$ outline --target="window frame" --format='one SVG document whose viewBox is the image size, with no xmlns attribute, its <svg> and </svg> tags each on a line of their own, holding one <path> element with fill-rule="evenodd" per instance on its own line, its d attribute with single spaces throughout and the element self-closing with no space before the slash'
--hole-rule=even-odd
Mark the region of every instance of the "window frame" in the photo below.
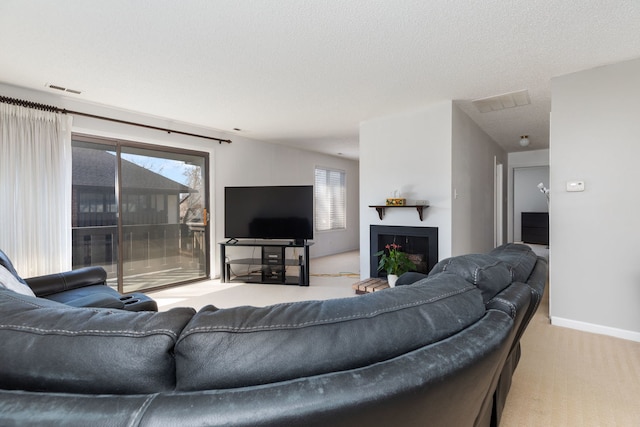
<svg viewBox="0 0 640 427">
<path fill-rule="evenodd" d="M 347 229 L 347 174 L 345 170 L 322 166 L 315 166 L 314 171 L 314 228 L 316 232 L 321 232 L 342 231 Z M 319 201 L 320 194 L 318 172 L 323 171 L 326 175 L 323 188 L 327 195 L 324 201 Z M 336 198 L 331 189 L 336 186 L 331 184 L 331 180 L 330 176 L 335 173 L 339 174 L 339 186 L 338 190 L 342 192 Z M 327 217 L 329 222 L 329 226 L 325 228 L 321 228 L 321 214 L 319 210 L 323 204 L 328 204 L 329 213 L 322 213 L 322 215 Z M 330 212 L 342 208 L 342 213 L 341 217 L 337 217 Z M 342 203 L 342 206 L 335 207 L 335 205 Z"/>
</svg>

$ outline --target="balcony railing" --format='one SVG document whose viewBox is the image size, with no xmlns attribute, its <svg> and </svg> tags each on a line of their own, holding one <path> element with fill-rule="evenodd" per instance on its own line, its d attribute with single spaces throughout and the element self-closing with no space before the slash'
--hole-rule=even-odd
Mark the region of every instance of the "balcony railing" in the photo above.
<svg viewBox="0 0 640 427">
<path fill-rule="evenodd" d="M 206 277 L 204 227 L 190 224 L 155 224 L 151 225 L 131 225 L 123 227 L 123 240 L 121 245 L 117 244 L 117 226 L 76 227 L 72 229 L 72 260 L 73 268 L 88 266 L 102 266 L 107 272 L 109 283 L 116 283 L 117 278 L 118 248 L 122 251 L 124 291 L 129 291 L 126 283 L 142 276 L 154 276 L 153 287 L 170 285 L 177 280 L 179 282 Z M 165 274 L 167 283 L 157 279 L 169 271 L 173 274 Z"/>
</svg>

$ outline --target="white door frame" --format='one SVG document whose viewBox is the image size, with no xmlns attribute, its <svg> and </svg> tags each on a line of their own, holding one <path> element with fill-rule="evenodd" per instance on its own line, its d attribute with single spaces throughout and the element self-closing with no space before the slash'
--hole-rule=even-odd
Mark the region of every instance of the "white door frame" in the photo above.
<svg viewBox="0 0 640 427">
<path fill-rule="evenodd" d="M 498 247 L 504 243 L 504 232 L 503 234 L 504 226 L 504 185 L 503 164 L 498 162 L 497 156 L 494 156 L 494 247 Z"/>
</svg>

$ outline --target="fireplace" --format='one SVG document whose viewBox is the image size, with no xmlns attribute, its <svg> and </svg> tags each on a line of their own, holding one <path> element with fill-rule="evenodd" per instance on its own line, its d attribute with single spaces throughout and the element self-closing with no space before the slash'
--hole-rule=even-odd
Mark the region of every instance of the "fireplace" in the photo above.
<svg viewBox="0 0 640 427">
<path fill-rule="evenodd" d="M 380 257 L 373 255 L 383 249 L 388 244 L 395 243 L 401 245 L 401 250 L 407 253 L 409 257 L 417 266 L 416 271 L 426 274 L 433 268 L 438 261 L 438 227 L 381 226 L 373 225 L 370 228 L 370 277 L 386 277 L 386 272 L 377 270 Z"/>
</svg>

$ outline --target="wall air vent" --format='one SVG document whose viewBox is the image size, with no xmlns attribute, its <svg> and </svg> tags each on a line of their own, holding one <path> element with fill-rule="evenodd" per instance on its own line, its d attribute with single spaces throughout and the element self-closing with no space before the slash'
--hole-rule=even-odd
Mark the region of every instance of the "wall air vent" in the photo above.
<svg viewBox="0 0 640 427">
<path fill-rule="evenodd" d="M 527 90 L 522 90 L 485 98 L 473 100 L 472 103 L 477 108 L 480 113 L 484 113 L 522 106 L 530 104 L 530 98 Z"/>
<path fill-rule="evenodd" d="M 51 89 L 59 90 L 60 91 L 67 92 L 80 95 L 82 92 L 78 90 L 67 88 L 57 85 L 47 83 L 45 86 Z"/>
</svg>

